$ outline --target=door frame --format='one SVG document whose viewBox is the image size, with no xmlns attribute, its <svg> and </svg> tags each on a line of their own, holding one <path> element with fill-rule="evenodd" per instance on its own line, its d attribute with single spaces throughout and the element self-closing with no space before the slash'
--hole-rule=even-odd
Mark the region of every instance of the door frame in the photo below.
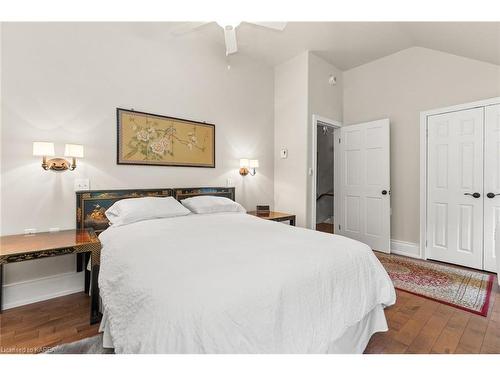
<svg viewBox="0 0 500 375">
<path fill-rule="evenodd" d="M 428 182 L 428 123 L 427 118 L 430 116 L 489 106 L 493 105 L 500 104 L 500 97 L 490 98 L 451 106 L 438 108 L 420 112 L 420 234 L 419 257 L 423 259 L 427 259 L 428 252 L 427 247 L 427 216 Z"/>
<path fill-rule="evenodd" d="M 339 172 L 338 164 L 338 147 L 335 142 L 339 134 L 335 134 L 335 130 L 342 128 L 342 123 L 319 115 L 313 114 L 312 117 L 312 134 L 310 147 L 311 153 L 311 166 L 309 169 L 309 175 L 311 179 L 311 185 L 309 205 L 311 206 L 309 220 L 310 221 L 309 226 L 310 229 L 316 230 L 316 201 L 317 185 L 316 181 L 317 167 L 317 127 L 320 123 L 334 129 L 334 206 L 334 218 L 338 208 L 337 199 L 337 194 L 335 194 L 338 190 Z"/>
</svg>

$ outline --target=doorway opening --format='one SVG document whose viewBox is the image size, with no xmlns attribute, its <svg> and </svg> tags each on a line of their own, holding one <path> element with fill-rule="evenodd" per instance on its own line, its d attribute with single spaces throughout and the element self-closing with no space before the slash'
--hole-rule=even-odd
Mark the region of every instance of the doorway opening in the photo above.
<svg viewBox="0 0 500 375">
<path fill-rule="evenodd" d="M 335 166 L 336 142 L 338 139 L 338 132 L 340 125 L 338 122 L 314 115 L 313 118 L 313 151 L 312 176 L 311 223 L 311 229 L 334 234 L 335 208 L 335 178 L 336 170 Z"/>
<path fill-rule="evenodd" d="M 316 190 L 316 230 L 334 234 L 334 139 L 333 130 L 335 129 L 324 124 L 317 123 L 317 135 Z"/>
</svg>

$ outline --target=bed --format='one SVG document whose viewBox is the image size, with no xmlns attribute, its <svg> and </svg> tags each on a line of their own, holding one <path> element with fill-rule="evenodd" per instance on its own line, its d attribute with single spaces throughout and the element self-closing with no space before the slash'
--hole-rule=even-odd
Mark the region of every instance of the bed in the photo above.
<svg viewBox="0 0 500 375">
<path fill-rule="evenodd" d="M 388 330 L 383 308 L 395 302 L 395 290 L 388 275 L 369 247 L 355 240 L 265 220 L 242 213 L 217 213 L 213 214 L 195 214 L 174 218 L 147 220 L 104 230 L 99 237 L 102 244 L 99 284 L 103 313 L 101 328 L 105 347 L 114 347 L 116 353 L 362 353 L 373 333 Z M 219 195 L 234 199 L 234 188 L 161 189 L 178 199 L 199 195 Z M 148 194 L 139 190 L 133 196 L 143 196 Z M 89 214 L 83 209 L 80 213 L 83 219 Z M 94 192 L 94 200 L 100 193 Z"/>
</svg>

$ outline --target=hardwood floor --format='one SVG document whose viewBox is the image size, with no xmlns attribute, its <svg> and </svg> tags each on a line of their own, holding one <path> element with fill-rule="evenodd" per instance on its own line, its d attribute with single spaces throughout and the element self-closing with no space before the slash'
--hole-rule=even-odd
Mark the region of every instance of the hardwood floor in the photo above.
<svg viewBox="0 0 500 375">
<path fill-rule="evenodd" d="M 484 317 L 402 291 L 397 290 L 397 303 L 385 310 L 389 328 L 388 332 L 374 334 L 364 352 L 373 354 L 378 353 L 410 354 L 415 353 L 423 354 L 432 353 L 456 354 L 492 353 L 500 354 L 500 294 L 496 280 L 491 297 L 488 316 Z"/>
<path fill-rule="evenodd" d="M 329 233 L 334 233 L 334 224 L 328 223 L 317 223 L 316 226 L 316 230 L 319 231 Z"/>
<path fill-rule="evenodd" d="M 82 292 L 41 302 L 6 310 L 0 315 L 0 353 L 16 354 L 37 353 L 59 344 L 71 342 L 98 334 L 98 324 L 89 325 L 90 298 Z"/>
<path fill-rule="evenodd" d="M 484 317 L 398 290 L 396 305 L 386 309 L 389 332 L 374 334 L 364 353 L 500 353 L 500 295 L 498 285 L 495 284 L 491 298 L 488 316 Z M 0 353 L 34 353 L 42 351 L 49 347 L 96 335 L 98 331 L 98 324 L 89 326 L 90 298 L 83 293 L 79 293 L 17 308 L 6 310 L 0 316 Z"/>
</svg>

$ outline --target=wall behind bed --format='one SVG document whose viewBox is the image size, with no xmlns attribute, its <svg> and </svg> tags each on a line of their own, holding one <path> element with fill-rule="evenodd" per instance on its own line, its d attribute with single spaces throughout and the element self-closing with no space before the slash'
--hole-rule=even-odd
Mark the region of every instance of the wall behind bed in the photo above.
<svg viewBox="0 0 500 375">
<path fill-rule="evenodd" d="M 11 23 L 3 25 L 2 39 L 1 174 L 1 234 L 20 233 L 26 228 L 37 228 L 40 232 L 52 227 L 73 228 L 75 213 L 74 178 L 90 178 L 91 189 L 209 186 L 225 186 L 228 177 L 232 179 L 236 188 L 237 200 L 250 210 L 258 203 L 273 204 L 274 144 L 273 117 L 273 69 L 239 54 L 230 59 L 232 69 L 228 70 L 223 43 L 214 45 L 196 33 L 175 37 L 169 36 L 169 24 L 117 23 Z M 116 165 L 116 106 L 207 122 L 216 123 L 216 168 L 153 167 Z M 74 256 L 68 256 L 7 266 L 5 270 L 5 302 L 8 307 L 83 289 L 82 274 L 76 274 Z M 33 140 L 56 141 L 56 153 L 62 155 L 64 143 L 82 143 L 85 147 L 85 156 L 75 171 L 58 174 L 41 170 L 39 159 L 31 156 Z M 258 158 L 261 164 L 256 176 L 243 178 L 238 174 L 239 158 Z"/>
</svg>

